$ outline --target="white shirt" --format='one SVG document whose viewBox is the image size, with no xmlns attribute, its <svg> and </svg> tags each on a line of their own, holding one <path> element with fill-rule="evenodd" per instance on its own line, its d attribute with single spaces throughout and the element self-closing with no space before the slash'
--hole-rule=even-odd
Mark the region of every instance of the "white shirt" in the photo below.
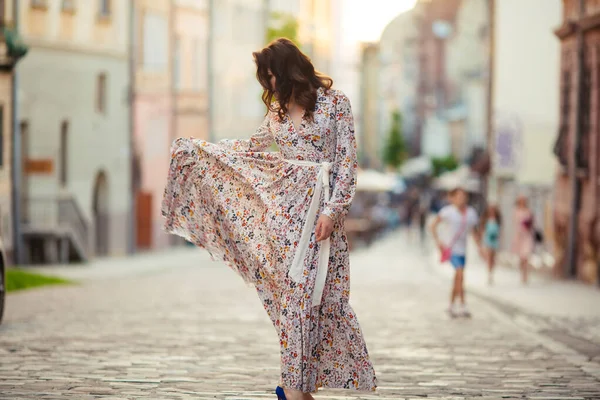
<svg viewBox="0 0 600 400">
<path fill-rule="evenodd" d="M 469 206 L 466 210 L 466 217 L 455 205 L 449 205 L 442 208 L 439 213 L 439 216 L 448 228 L 448 236 L 445 241 L 446 245 L 452 246 L 452 254 L 461 255 L 465 255 L 467 247 L 467 240 L 469 232 L 478 224 L 478 217 L 475 209 Z M 454 244 L 452 245 L 452 240 L 455 240 Z"/>
</svg>

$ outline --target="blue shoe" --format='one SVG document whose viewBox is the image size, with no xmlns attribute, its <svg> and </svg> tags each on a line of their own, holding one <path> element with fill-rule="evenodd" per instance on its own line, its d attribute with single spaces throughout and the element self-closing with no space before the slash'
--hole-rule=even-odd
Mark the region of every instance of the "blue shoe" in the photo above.
<svg viewBox="0 0 600 400">
<path fill-rule="evenodd" d="M 275 392 L 278 398 L 278 400 L 287 400 L 287 399 L 284 392 L 283 388 L 282 388 L 278 386 Z"/>
</svg>

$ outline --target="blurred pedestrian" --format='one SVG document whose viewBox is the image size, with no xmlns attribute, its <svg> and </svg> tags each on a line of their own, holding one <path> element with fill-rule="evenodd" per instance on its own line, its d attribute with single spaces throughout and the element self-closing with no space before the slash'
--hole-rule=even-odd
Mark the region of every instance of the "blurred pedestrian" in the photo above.
<svg viewBox="0 0 600 400">
<path fill-rule="evenodd" d="M 495 205 L 489 205 L 482 218 L 482 227 L 481 232 L 483 232 L 483 240 L 482 242 L 484 250 L 482 257 L 486 260 L 488 267 L 488 283 L 493 285 L 493 272 L 495 267 L 497 251 L 498 251 L 501 231 L 502 219 L 499 208 Z"/>
<path fill-rule="evenodd" d="M 253 54 L 257 69 L 257 78 L 263 89 L 263 100 L 267 108 L 266 120 L 249 140 L 223 140 L 215 144 L 197 139 L 177 139 L 173 144 L 171 165 L 162 206 L 167 231 L 184 237 L 209 251 L 214 258 L 222 259 L 255 288 L 279 336 L 281 363 L 281 386 L 276 389 L 277 398 L 290 400 L 313 399 L 311 393 L 322 387 L 371 391 L 376 388 L 376 377 L 356 315 L 349 303 L 349 257 L 344 221 L 356 189 L 357 161 L 353 117 L 349 100 L 342 91 L 331 89 L 333 80 L 315 70 L 309 58 L 289 39 L 278 39 Z M 275 141 L 280 152 L 266 152 Z"/>
<path fill-rule="evenodd" d="M 426 242 L 427 235 L 427 222 L 431 208 L 432 197 L 429 191 L 425 190 L 421 192 L 419 200 L 419 217 L 419 226 L 420 234 L 421 246 L 425 246 Z"/>
<path fill-rule="evenodd" d="M 442 262 L 449 261 L 453 267 L 455 271 L 454 279 L 451 292 L 450 303 L 448 310 L 449 314 L 453 317 L 461 316 L 470 317 L 470 313 L 466 305 L 464 289 L 464 271 L 466 264 L 466 254 L 468 233 L 472 232 L 475 240 L 481 252 L 481 247 L 480 238 L 477 229 L 478 221 L 478 217 L 474 208 L 468 205 L 468 194 L 463 188 L 456 188 L 449 193 L 450 200 L 451 204 L 442 208 L 436 217 L 431 227 L 433 237 L 440 251 Z M 438 233 L 438 227 L 442 222 L 449 228 L 450 234 L 450 240 L 446 241 L 440 240 Z M 455 305 L 458 298 L 460 301 L 460 306 Z"/>
<path fill-rule="evenodd" d="M 528 278 L 529 260 L 533 252 L 535 245 L 535 240 L 534 219 L 533 214 L 528 205 L 528 199 L 522 195 L 517 198 L 514 214 L 514 224 L 515 230 L 513 238 L 513 245 L 512 247 L 514 254 L 518 256 L 522 281 L 523 285 L 528 283 Z"/>
<path fill-rule="evenodd" d="M 407 242 L 412 243 L 416 232 L 415 226 L 418 226 L 419 222 L 419 191 L 416 187 L 411 189 L 407 197 L 406 204 L 406 208 L 407 214 L 406 218 L 407 226 Z"/>
</svg>

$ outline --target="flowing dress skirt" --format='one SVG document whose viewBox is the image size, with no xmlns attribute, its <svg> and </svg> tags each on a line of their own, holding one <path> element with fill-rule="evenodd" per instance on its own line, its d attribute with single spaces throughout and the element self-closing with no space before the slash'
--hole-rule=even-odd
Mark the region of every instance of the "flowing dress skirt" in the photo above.
<svg viewBox="0 0 600 400">
<path fill-rule="evenodd" d="M 372 390 L 376 388 L 376 378 L 356 316 L 349 304 L 349 264 L 347 239 L 343 231 L 343 221 L 338 221 L 330 240 L 330 251 L 322 298 L 313 299 L 322 243 L 316 242 L 314 232 L 316 220 L 306 221 L 309 209 L 317 190 L 321 169 L 319 165 L 297 165 L 283 159 L 279 153 L 259 152 L 235 152 L 198 139 L 178 139 L 173 143 L 168 181 L 162 205 L 166 231 L 178 235 L 208 251 L 214 259 L 222 259 L 247 282 L 254 286 L 279 336 L 281 351 L 282 385 L 309 393 L 320 387 Z M 308 252 L 303 253 L 301 279 L 290 279 L 289 272 L 306 223 L 309 228 Z M 322 193 L 318 201 L 321 209 L 324 201 Z"/>
</svg>

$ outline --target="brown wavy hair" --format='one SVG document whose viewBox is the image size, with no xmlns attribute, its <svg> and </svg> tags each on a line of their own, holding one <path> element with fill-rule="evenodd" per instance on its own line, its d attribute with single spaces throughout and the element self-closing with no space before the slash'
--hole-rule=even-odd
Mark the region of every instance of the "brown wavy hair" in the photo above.
<svg viewBox="0 0 600 400">
<path fill-rule="evenodd" d="M 270 111 L 276 112 L 282 120 L 288 112 L 288 104 L 292 100 L 305 110 L 305 116 L 310 119 L 317 102 L 317 89 L 321 87 L 327 90 L 333 86 L 333 79 L 315 70 L 310 58 L 306 55 L 290 40 L 286 38 L 280 38 L 273 41 L 261 50 L 253 53 L 254 60 L 257 67 L 256 77 L 263 88 L 262 100 Z M 271 87 L 269 70 L 276 79 L 276 87 Z"/>
</svg>

